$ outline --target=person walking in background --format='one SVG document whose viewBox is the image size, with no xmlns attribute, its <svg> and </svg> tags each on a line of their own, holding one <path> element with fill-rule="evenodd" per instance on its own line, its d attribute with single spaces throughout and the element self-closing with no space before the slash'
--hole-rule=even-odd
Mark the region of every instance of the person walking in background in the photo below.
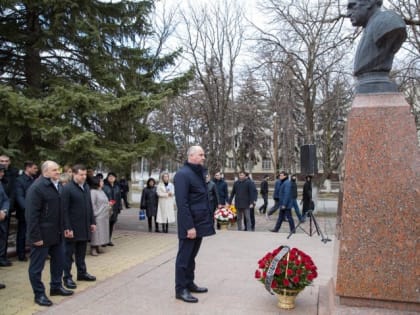
<svg viewBox="0 0 420 315">
<path fill-rule="evenodd" d="M 103 191 L 104 184 L 103 180 L 95 176 L 93 177 L 88 177 L 88 182 L 90 190 L 93 212 L 95 218 L 96 226 L 96 230 L 91 233 L 91 237 L 90 246 L 91 250 L 90 252 L 92 256 L 96 256 L 100 253 L 102 253 L 101 248 L 102 245 L 106 245 L 109 241 L 109 217 L 112 210 L 112 205 Z"/>
<path fill-rule="evenodd" d="M 280 206 L 279 201 L 280 203 L 279 197 L 279 193 L 282 182 L 280 179 L 280 175 L 278 175 L 276 180 L 273 194 L 274 205 L 267 211 L 266 216 L 267 219 L 270 219 L 270 217 L 274 212 L 278 210 Z"/>
<path fill-rule="evenodd" d="M 24 164 L 24 170 L 23 174 L 19 176 L 16 180 L 15 187 L 16 209 L 17 228 L 16 239 L 16 252 L 19 261 L 27 261 L 25 250 L 26 244 L 26 231 L 25 208 L 25 203 L 26 195 L 27 191 L 34 181 L 38 174 L 38 166 L 34 162 L 30 161 L 26 161 Z"/>
<path fill-rule="evenodd" d="M 4 175 L 0 181 L 3 186 L 5 192 L 9 199 L 9 209 L 8 214 L 4 220 L 0 222 L 0 229 L 2 234 L 5 235 L 5 241 L 0 241 L 0 267 L 7 267 L 12 265 L 11 261 L 7 257 L 8 240 L 11 215 L 15 210 L 15 181 L 19 174 L 19 170 L 11 166 L 11 160 L 9 156 L 4 154 L 0 156 L 0 163 L 3 167 L 4 171 Z"/>
<path fill-rule="evenodd" d="M 152 233 L 152 219 L 155 223 L 155 232 L 159 232 L 159 225 L 157 221 L 156 221 L 158 205 L 158 196 L 154 178 L 149 178 L 147 181 L 146 187 L 143 189 L 140 204 L 140 209 L 145 209 L 148 222 L 148 231 Z"/>
<path fill-rule="evenodd" d="M 10 203 L 9 204 L 9 199 L 3 188 L 3 187 L 0 182 L 0 222 L 3 222 L 6 218 L 8 214 Z M 2 229 L 0 229 L 0 243 L 7 241 L 7 237 Z M 4 175 L 4 171 L 5 167 L 4 166 L 0 164 L 0 181 Z M 0 283 L 0 289 L 4 289 L 6 286 L 2 283 Z"/>
<path fill-rule="evenodd" d="M 291 209 L 293 204 L 292 199 L 291 182 L 288 178 L 288 174 L 282 170 L 280 173 L 280 179 L 282 183 L 279 190 L 279 200 L 280 210 L 278 219 L 274 228 L 269 231 L 274 232 L 278 232 L 285 217 L 289 223 L 290 231 L 294 233 L 295 229 L 294 221 L 291 214 Z"/>
<path fill-rule="evenodd" d="M 62 188 L 59 182 L 59 167 L 57 163 L 53 161 L 45 161 L 41 167 L 42 175 L 28 189 L 25 200 L 25 213 L 27 224 L 27 230 L 28 242 L 31 246 L 30 260 L 28 272 L 30 281 L 34 294 L 36 303 L 42 306 L 50 306 L 54 303 L 45 295 L 45 287 L 41 280 L 42 274 L 46 260 L 50 255 L 50 296 L 58 295 L 65 296 L 73 295 L 73 291 L 63 288 L 62 283 L 62 277 L 64 265 L 64 250 L 63 235 L 64 227 L 63 223 L 64 215 L 60 199 L 60 193 Z"/>
<path fill-rule="evenodd" d="M 75 257 L 75 262 L 77 270 L 77 281 L 96 281 L 96 277 L 90 275 L 87 271 L 85 260 L 87 244 L 91 237 L 91 232 L 95 232 L 96 228 L 95 218 L 93 212 L 90 190 L 86 182 L 87 171 L 85 165 L 77 164 L 72 167 L 73 175 L 73 180 L 64 187 L 61 196 L 61 200 L 64 216 L 65 255 L 64 272 L 63 278 L 65 286 L 70 289 L 76 288 L 76 283 L 73 281 L 71 271 L 73 260 L 73 254 Z"/>
<path fill-rule="evenodd" d="M 299 206 L 297 200 L 298 195 L 297 186 L 296 180 L 297 180 L 296 174 L 295 174 L 291 176 L 291 184 L 292 202 L 292 208 L 294 208 L 296 215 L 298 218 L 299 222 L 303 222 L 304 219 L 303 218 L 300 212 Z"/>
<path fill-rule="evenodd" d="M 306 215 L 309 210 L 313 210 L 311 206 L 312 198 L 312 176 L 308 175 L 305 178 L 305 182 L 303 186 L 302 201 L 302 206 L 303 216 L 306 217 Z"/>
<path fill-rule="evenodd" d="M 218 191 L 216 185 L 213 181 L 210 180 L 210 176 L 207 172 L 206 177 L 206 179 L 208 194 L 209 203 L 211 212 L 214 219 L 214 213 L 220 204 L 221 204 L 219 200 Z M 220 228 L 219 223 L 217 223 L 217 227 L 218 229 Z"/>
<path fill-rule="evenodd" d="M 215 184 L 217 188 L 219 199 L 220 205 L 226 205 L 228 202 L 229 197 L 228 192 L 228 186 L 224 179 L 222 177 L 220 171 L 217 171 L 215 172 L 213 181 Z"/>
<path fill-rule="evenodd" d="M 168 233 L 168 227 L 169 223 L 175 222 L 174 201 L 173 197 L 175 193 L 174 185 L 169 182 L 170 178 L 168 173 L 163 173 L 161 177 L 161 181 L 159 183 L 157 187 L 157 193 L 159 198 L 158 203 L 158 209 L 157 213 L 156 222 L 161 223 L 162 227 L 164 233 Z"/>
<path fill-rule="evenodd" d="M 129 209 L 130 207 L 128 200 L 129 187 L 129 183 L 128 182 L 124 176 L 121 176 L 121 178 L 119 182 L 119 184 L 121 192 L 121 198 L 123 199 L 124 205 L 126 209 Z"/>
<path fill-rule="evenodd" d="M 203 149 L 199 146 L 191 146 L 187 153 L 188 158 L 184 165 L 176 174 L 174 180 L 175 185 L 177 212 L 179 246 L 175 266 L 175 288 L 176 298 L 185 302 L 194 303 L 198 302 L 197 298 L 191 295 L 191 293 L 204 293 L 209 292 L 207 288 L 197 286 L 195 282 L 195 259 L 199 251 L 202 242 L 202 238 L 208 236 L 215 234 L 213 221 L 208 200 L 208 191 L 205 179 L 205 175 L 206 169 L 203 167 L 205 159 L 205 155 Z"/>
<path fill-rule="evenodd" d="M 264 203 L 263 204 L 259 209 L 260 214 L 265 214 L 267 209 L 268 203 L 268 191 L 269 193 L 268 184 L 269 177 L 268 175 L 264 175 L 264 177 L 260 185 L 260 193 Z"/>
<path fill-rule="evenodd" d="M 256 187 L 255 183 L 250 176 L 246 171 L 245 176 L 246 174 L 246 180 L 249 181 L 252 188 L 252 201 L 253 201 L 250 207 L 250 229 L 251 231 L 255 231 L 255 209 L 258 197 L 257 187 Z M 246 221 L 246 217 L 244 215 L 244 221 L 245 231 L 249 230 L 247 229 L 248 226 Z"/>
<path fill-rule="evenodd" d="M 235 198 L 235 206 L 237 210 L 237 218 L 238 230 L 241 231 L 242 229 L 242 224 L 243 216 L 245 216 L 247 224 L 245 226 L 245 230 L 251 231 L 250 222 L 251 224 L 250 208 L 253 207 L 254 199 L 254 190 L 252 186 L 251 181 L 246 178 L 246 173 L 243 171 L 239 171 L 239 178 L 234 184 L 231 193 L 229 203 L 230 205 Z"/>
<path fill-rule="evenodd" d="M 109 201 L 113 204 L 112 209 L 112 213 L 109 219 L 109 241 L 106 246 L 114 246 L 114 243 L 112 241 L 112 235 L 115 223 L 117 222 L 119 213 L 120 213 L 122 208 L 121 197 L 121 193 L 120 188 L 117 182 L 117 175 L 113 172 L 109 172 L 105 180 L 105 184 L 103 190 L 107 196 Z"/>
</svg>

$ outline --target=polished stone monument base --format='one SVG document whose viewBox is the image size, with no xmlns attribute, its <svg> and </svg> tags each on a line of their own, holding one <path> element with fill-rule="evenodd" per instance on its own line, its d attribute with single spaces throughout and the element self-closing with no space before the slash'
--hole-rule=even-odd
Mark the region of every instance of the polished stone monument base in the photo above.
<svg viewBox="0 0 420 315">
<path fill-rule="evenodd" d="M 401 93 L 383 93 L 381 94 L 356 94 L 347 122 L 344 149 L 343 174 L 337 221 L 337 241 L 335 251 L 337 267 L 335 278 L 335 294 L 338 298 L 339 304 L 354 307 L 381 307 L 403 311 L 420 311 L 419 257 L 420 195 L 420 170 L 419 147 L 414 119 L 409 107 Z"/>
</svg>

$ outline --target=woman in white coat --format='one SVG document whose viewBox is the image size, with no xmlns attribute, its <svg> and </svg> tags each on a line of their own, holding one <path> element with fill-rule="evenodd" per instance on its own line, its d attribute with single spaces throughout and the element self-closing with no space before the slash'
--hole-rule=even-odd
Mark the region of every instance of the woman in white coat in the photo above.
<svg viewBox="0 0 420 315">
<path fill-rule="evenodd" d="M 158 203 L 158 209 L 157 213 L 156 222 L 161 223 L 162 227 L 164 233 L 168 233 L 168 224 L 174 222 L 175 222 L 174 201 L 174 197 L 173 199 L 175 193 L 173 184 L 169 182 L 169 173 L 165 173 L 161 175 L 161 180 L 157 187 L 157 193 L 159 198 Z"/>
<path fill-rule="evenodd" d="M 105 193 L 103 192 L 102 188 L 104 184 L 102 178 L 96 177 L 89 177 L 88 181 L 90 188 L 92 204 L 94 214 L 96 222 L 96 228 L 95 232 L 92 232 L 90 246 L 91 244 L 91 255 L 96 256 L 101 253 L 100 248 L 101 245 L 106 245 L 109 241 L 109 218 L 110 212 L 112 208 L 110 203 Z"/>
</svg>

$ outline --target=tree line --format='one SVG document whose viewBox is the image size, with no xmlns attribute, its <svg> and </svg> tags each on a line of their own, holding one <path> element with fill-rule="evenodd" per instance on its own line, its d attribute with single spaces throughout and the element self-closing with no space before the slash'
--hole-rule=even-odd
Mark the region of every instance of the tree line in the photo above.
<svg viewBox="0 0 420 315">
<path fill-rule="evenodd" d="M 336 1 L 270 0 L 260 1 L 260 9 L 270 22 L 264 27 L 249 22 L 240 1 L 225 0 L 190 6 L 184 9 L 155 12 L 155 1 L 124 1 L 115 2 L 62 0 L 8 1 L 0 3 L 0 95 L 1 117 L 0 150 L 13 157 L 15 161 L 53 159 L 63 164 L 81 162 L 94 166 L 99 165 L 128 174 L 133 164 L 141 158 L 149 159 L 152 166 L 159 167 L 166 158 L 182 162 L 189 145 L 199 143 L 206 149 L 209 170 L 223 169 L 230 157 L 236 169 L 251 170 L 260 158 L 270 159 L 275 169 L 296 170 L 300 144 L 317 143 L 321 163 L 326 174 L 336 171 L 339 167 L 346 114 L 352 98 L 351 81 L 351 50 L 360 31 L 345 27 L 345 13 Z M 418 1 L 394 0 L 389 4 L 404 16 L 410 34 L 404 49 L 404 60 L 395 65 L 393 74 L 405 94 L 419 125 L 419 22 Z M 181 61 L 189 66 L 186 70 L 176 71 Z M 250 55 L 245 62 L 240 60 L 244 54 Z M 170 39 L 175 39 L 176 45 L 167 45 Z"/>
</svg>

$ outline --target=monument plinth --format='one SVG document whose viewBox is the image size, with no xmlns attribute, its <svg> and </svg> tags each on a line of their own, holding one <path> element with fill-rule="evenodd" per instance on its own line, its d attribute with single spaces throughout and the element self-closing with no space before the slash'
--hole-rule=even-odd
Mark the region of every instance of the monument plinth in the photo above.
<svg viewBox="0 0 420 315">
<path fill-rule="evenodd" d="M 341 305 L 357 306 L 380 307 L 404 311 L 420 311 L 420 264 L 419 259 L 420 193 L 420 170 L 419 147 L 415 123 L 408 104 L 401 93 L 383 93 L 381 94 L 356 94 L 348 118 L 345 137 L 342 187 L 339 204 L 336 248 L 337 270 L 335 282 L 335 292 Z"/>
</svg>

